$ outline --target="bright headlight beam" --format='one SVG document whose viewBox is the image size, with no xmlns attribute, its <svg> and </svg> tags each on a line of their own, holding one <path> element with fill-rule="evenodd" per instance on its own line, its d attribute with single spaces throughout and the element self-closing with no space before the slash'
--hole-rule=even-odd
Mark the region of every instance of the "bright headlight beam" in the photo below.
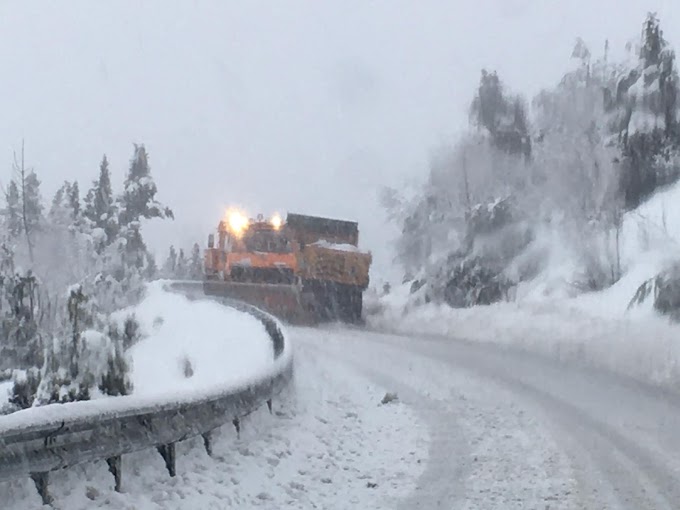
<svg viewBox="0 0 680 510">
<path fill-rule="evenodd" d="M 282 219 L 279 214 L 275 214 L 271 219 L 270 221 L 273 227 L 277 230 L 281 228 L 283 221 L 282 223 Z"/>
</svg>

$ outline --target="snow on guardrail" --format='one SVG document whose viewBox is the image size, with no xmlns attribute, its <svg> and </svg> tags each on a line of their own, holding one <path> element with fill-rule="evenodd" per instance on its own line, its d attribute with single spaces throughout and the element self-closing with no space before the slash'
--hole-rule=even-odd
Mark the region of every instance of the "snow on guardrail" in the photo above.
<svg viewBox="0 0 680 510">
<path fill-rule="evenodd" d="M 175 475 L 175 443 L 202 434 L 207 452 L 211 453 L 210 432 L 230 421 L 238 430 L 240 419 L 266 403 L 271 407 L 271 399 L 285 389 L 293 374 L 293 360 L 292 351 L 282 326 L 273 316 L 247 304 L 217 299 L 222 303 L 254 317 L 262 323 L 271 342 L 274 361 L 267 369 L 230 383 L 192 390 L 186 389 L 160 399 L 158 395 L 135 395 L 53 405 L 29 409 L 0 417 L 0 482 L 31 475 L 45 503 L 51 500 L 47 489 L 48 472 L 96 460 L 106 459 L 119 491 L 121 482 L 121 456 L 135 451 L 156 447 L 163 458 L 171 476 Z M 172 291 L 186 293 L 192 298 L 190 287 L 168 283 L 165 287 Z"/>
</svg>

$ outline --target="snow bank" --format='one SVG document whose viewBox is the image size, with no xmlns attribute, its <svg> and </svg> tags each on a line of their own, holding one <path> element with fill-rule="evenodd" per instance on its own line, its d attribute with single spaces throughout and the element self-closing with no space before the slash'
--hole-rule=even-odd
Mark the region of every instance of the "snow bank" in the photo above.
<svg viewBox="0 0 680 510">
<path fill-rule="evenodd" d="M 164 283 L 160 282 L 149 286 L 146 298 L 138 307 L 117 314 L 122 318 L 134 311 L 148 337 L 132 348 L 132 379 L 136 386 L 132 395 L 29 408 L 0 418 L 0 434 L 70 422 L 80 419 L 132 415 L 215 398 L 257 382 L 272 373 L 277 373 L 290 363 L 293 351 L 287 343 L 285 352 L 274 361 L 271 342 L 263 325 L 251 316 L 209 301 L 192 301 L 163 289 Z M 185 377 L 184 362 L 187 358 L 191 362 L 193 375 Z"/>
<path fill-rule="evenodd" d="M 272 366 L 273 347 L 262 323 L 253 317 L 212 301 L 191 301 L 181 295 L 165 291 L 161 285 L 150 286 L 148 297 L 133 311 L 147 338 L 131 348 L 133 362 L 132 379 L 135 395 L 172 395 L 179 392 L 209 389 L 217 385 L 237 384 L 254 373 L 260 373 Z"/>
<path fill-rule="evenodd" d="M 547 299 L 543 301 L 529 301 L 481 306 L 465 309 L 452 309 L 444 305 L 425 305 L 409 309 L 386 304 L 379 313 L 367 319 L 370 326 L 377 329 L 418 335 L 431 334 L 518 348 L 537 353 L 562 361 L 571 361 L 609 370 L 654 385 L 673 387 L 680 383 L 680 327 L 653 315 L 649 311 L 625 313 L 624 298 L 619 296 L 619 302 L 608 304 L 605 295 L 592 295 L 574 299 Z"/>
</svg>

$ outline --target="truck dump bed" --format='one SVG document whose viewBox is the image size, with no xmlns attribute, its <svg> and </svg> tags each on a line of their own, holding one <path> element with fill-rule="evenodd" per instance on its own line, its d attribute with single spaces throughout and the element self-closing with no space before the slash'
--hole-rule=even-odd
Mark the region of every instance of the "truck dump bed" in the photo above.
<svg viewBox="0 0 680 510">
<path fill-rule="evenodd" d="M 354 246 L 358 246 L 358 223 L 349 221 L 289 213 L 286 220 L 286 228 L 288 229 L 290 238 L 298 242 L 302 245 L 312 244 L 318 241 L 323 240 L 333 244 L 349 244 Z"/>
<path fill-rule="evenodd" d="M 368 286 L 368 276 L 371 259 L 371 254 L 363 253 L 358 249 L 358 223 L 354 222 L 297 214 L 287 214 L 286 227 L 289 238 L 298 244 L 300 261 L 299 268 L 300 276 L 304 280 L 326 281 L 344 285 L 353 286 L 364 289 Z"/>
</svg>

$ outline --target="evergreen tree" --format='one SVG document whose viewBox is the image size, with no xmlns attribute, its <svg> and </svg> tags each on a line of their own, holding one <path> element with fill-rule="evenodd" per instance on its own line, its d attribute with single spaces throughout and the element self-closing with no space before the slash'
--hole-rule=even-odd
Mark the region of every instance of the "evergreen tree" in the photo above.
<svg viewBox="0 0 680 510">
<path fill-rule="evenodd" d="M 176 279 L 185 279 L 188 275 L 188 262 L 183 249 L 180 249 L 178 254 L 176 267 L 175 274 Z"/>
<path fill-rule="evenodd" d="M 68 200 L 72 213 L 72 219 L 75 223 L 79 219 L 81 212 L 80 191 L 78 182 L 74 181 L 70 186 L 68 196 Z"/>
<path fill-rule="evenodd" d="M 170 209 L 161 205 L 156 199 L 157 187 L 151 175 L 148 160 L 148 155 L 144 146 L 135 144 L 133 157 L 130 164 L 130 168 L 125 183 L 125 187 L 121 202 L 120 223 L 123 227 L 141 219 L 164 218 L 173 218 L 173 214 Z"/>
<path fill-rule="evenodd" d="M 194 243 L 192 250 L 189 275 L 190 275 L 191 279 L 200 280 L 202 276 L 203 272 L 203 261 L 201 255 L 201 251 L 200 247 L 198 243 Z"/>
<path fill-rule="evenodd" d="M 655 66 L 661 64 L 662 52 L 667 44 L 663 37 L 662 31 L 660 27 L 660 23 L 655 13 L 648 13 L 647 17 L 643 25 L 642 44 L 640 51 L 640 58 L 645 68 L 653 65 Z"/>
<path fill-rule="evenodd" d="M 42 198 L 40 192 L 40 181 L 34 171 L 29 171 L 26 175 L 25 179 L 23 200 L 24 226 L 25 230 L 31 233 L 40 229 L 41 223 L 43 216 L 43 209 Z"/>
<path fill-rule="evenodd" d="M 471 113 L 476 119 L 477 125 L 486 128 L 492 135 L 497 132 L 500 126 L 502 117 L 507 113 L 507 103 L 505 99 L 502 84 L 496 72 L 490 72 L 482 70 L 479 87 L 471 107 Z"/>
<path fill-rule="evenodd" d="M 11 180 L 6 195 L 6 210 L 7 226 L 10 236 L 17 238 L 23 231 L 21 199 L 18 186 L 15 180 Z"/>
<path fill-rule="evenodd" d="M 616 71 L 616 81 L 607 92 L 610 120 L 610 129 L 621 152 L 621 180 L 620 187 L 627 209 L 635 207 L 659 187 L 675 181 L 680 177 L 680 169 L 672 161 L 677 159 L 680 145 L 680 133 L 677 128 L 678 108 L 678 75 L 674 65 L 675 55 L 664 38 L 659 21 L 655 14 L 649 14 L 643 25 L 640 48 L 633 66 L 621 66 Z"/>
<path fill-rule="evenodd" d="M 93 182 L 93 186 L 88 192 L 85 202 L 85 208 L 84 215 L 94 227 L 102 230 L 105 234 L 105 245 L 112 243 L 118 231 L 117 212 L 112 189 L 109 164 L 105 154 L 100 165 L 99 176 L 97 180 Z"/>
<path fill-rule="evenodd" d="M 158 268 L 155 256 L 151 253 L 147 252 L 146 257 L 146 264 L 144 270 L 143 277 L 144 275 L 145 280 L 150 281 L 154 280 L 158 274 Z"/>
<path fill-rule="evenodd" d="M 166 278 L 174 278 L 176 274 L 177 264 L 177 252 L 172 244 L 169 249 L 168 255 L 164 263 L 163 268 L 163 276 Z"/>
<path fill-rule="evenodd" d="M 503 152 L 512 155 L 524 155 L 527 159 L 531 154 L 531 147 L 526 110 L 523 100 L 519 97 L 506 97 L 502 83 L 496 72 L 489 72 L 483 70 L 478 89 L 471 105 L 470 111 L 475 124 L 480 128 L 484 128 L 489 134 L 494 145 Z"/>
<path fill-rule="evenodd" d="M 48 218 L 53 225 L 68 227 L 76 223 L 79 213 L 80 205 L 77 199 L 78 191 L 77 184 L 72 184 L 66 180 L 63 185 L 56 191 L 48 214 Z"/>
<path fill-rule="evenodd" d="M 147 255 L 147 248 L 142 236 L 139 222 L 134 222 L 127 225 L 121 232 L 121 236 L 124 240 L 123 247 L 123 265 L 127 268 L 132 268 L 141 271 L 146 267 Z"/>
</svg>

